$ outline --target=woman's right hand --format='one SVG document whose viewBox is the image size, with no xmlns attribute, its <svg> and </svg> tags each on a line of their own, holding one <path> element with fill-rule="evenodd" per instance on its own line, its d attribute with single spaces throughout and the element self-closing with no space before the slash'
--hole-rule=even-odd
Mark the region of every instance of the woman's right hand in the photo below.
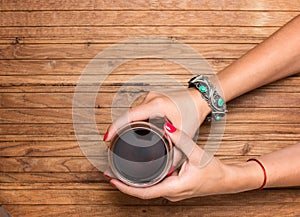
<svg viewBox="0 0 300 217">
<path fill-rule="evenodd" d="M 129 186 L 114 178 L 113 179 L 113 174 L 108 171 L 104 174 L 109 178 L 111 178 L 110 183 L 124 193 L 143 199 L 150 199 L 159 197 L 163 197 L 171 201 L 179 201 L 187 198 L 217 194 L 234 193 L 258 188 L 261 184 L 263 179 L 263 174 L 260 166 L 255 162 L 247 162 L 237 165 L 228 165 L 223 163 L 219 160 L 203 150 L 187 135 L 173 126 L 169 123 L 165 123 L 165 131 L 177 148 L 183 152 L 187 158 L 185 162 L 178 173 L 176 172 L 156 185 L 144 188 L 138 188 Z"/>
</svg>

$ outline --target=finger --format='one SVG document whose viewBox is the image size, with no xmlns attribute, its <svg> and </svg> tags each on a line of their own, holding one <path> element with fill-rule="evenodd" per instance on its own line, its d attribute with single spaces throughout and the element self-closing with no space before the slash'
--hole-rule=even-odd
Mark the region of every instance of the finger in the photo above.
<svg viewBox="0 0 300 217">
<path fill-rule="evenodd" d="M 175 202 L 185 199 L 184 197 L 178 197 L 174 196 L 176 197 L 163 197 L 166 199 L 172 202 Z"/>
<path fill-rule="evenodd" d="M 168 177 L 162 182 L 156 185 L 145 188 L 140 188 L 129 186 L 125 184 L 118 180 L 114 179 L 111 180 L 110 183 L 117 188 L 122 192 L 129 195 L 143 199 L 148 199 L 157 198 L 166 195 L 170 194 L 169 193 L 170 186 L 168 186 L 168 182 L 164 182 L 169 178 L 171 178 L 172 177 Z"/>
<path fill-rule="evenodd" d="M 184 153 L 179 149 L 175 146 L 173 147 L 174 153 L 174 155 L 172 165 L 174 168 L 174 170 L 178 169 L 183 163 L 186 159 L 186 157 Z"/>
<path fill-rule="evenodd" d="M 106 140 L 104 141 L 109 141 L 115 136 L 118 129 L 127 124 L 134 121 L 146 120 L 155 115 L 159 114 L 155 111 L 159 111 L 158 106 L 154 106 L 151 102 L 146 104 L 142 104 L 136 107 L 130 109 L 124 114 L 111 124 L 108 129 L 107 132 Z"/>
<path fill-rule="evenodd" d="M 164 127 L 167 134 L 178 149 L 180 149 L 186 156 L 191 163 L 198 165 L 201 159 L 204 155 L 204 151 L 186 134 L 183 132 L 177 129 L 171 124 L 167 122 Z"/>
<path fill-rule="evenodd" d="M 152 92 L 148 92 L 148 93 L 144 99 L 142 103 L 143 104 L 149 103 L 150 101 L 159 96 L 161 96 L 161 93 L 160 92 L 150 91 Z"/>
<path fill-rule="evenodd" d="M 175 169 L 173 173 L 169 175 L 172 176 L 178 176 L 178 170 Z"/>
<path fill-rule="evenodd" d="M 116 178 L 114 174 L 110 168 L 109 168 L 105 171 L 103 172 L 105 173 L 103 173 L 105 177 L 109 179 Z"/>
</svg>

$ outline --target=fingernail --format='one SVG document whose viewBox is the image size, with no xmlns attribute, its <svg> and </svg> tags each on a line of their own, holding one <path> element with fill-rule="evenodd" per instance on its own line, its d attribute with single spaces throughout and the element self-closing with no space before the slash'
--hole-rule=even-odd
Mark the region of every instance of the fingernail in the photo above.
<svg viewBox="0 0 300 217">
<path fill-rule="evenodd" d="M 109 182 L 111 186 L 116 188 L 116 186 L 113 182 Z"/>
<path fill-rule="evenodd" d="M 105 178 L 110 179 L 112 178 L 106 174 L 104 174 Z"/>
<path fill-rule="evenodd" d="M 106 140 L 108 136 L 108 132 L 106 132 L 104 136 L 103 141 L 107 141 Z"/>
<path fill-rule="evenodd" d="M 171 166 L 171 167 L 167 175 L 167 177 L 171 176 L 173 173 L 175 168 L 173 167 L 175 166 Z"/>
<path fill-rule="evenodd" d="M 176 129 L 173 125 L 168 122 L 165 123 L 165 128 L 168 132 L 172 133 L 176 131 Z"/>
</svg>

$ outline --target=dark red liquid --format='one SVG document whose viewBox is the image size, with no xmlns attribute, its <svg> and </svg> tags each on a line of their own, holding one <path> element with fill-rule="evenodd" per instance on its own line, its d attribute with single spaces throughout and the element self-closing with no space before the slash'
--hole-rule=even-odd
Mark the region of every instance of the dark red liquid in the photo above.
<svg viewBox="0 0 300 217">
<path fill-rule="evenodd" d="M 166 165 L 167 161 L 167 151 L 163 139 L 156 133 L 151 130 L 144 128 L 135 128 L 127 131 L 120 136 L 115 143 L 112 148 L 113 155 L 112 159 L 116 170 L 125 178 L 132 181 L 137 183 L 141 183 L 148 182 L 157 177 L 162 173 Z"/>
</svg>

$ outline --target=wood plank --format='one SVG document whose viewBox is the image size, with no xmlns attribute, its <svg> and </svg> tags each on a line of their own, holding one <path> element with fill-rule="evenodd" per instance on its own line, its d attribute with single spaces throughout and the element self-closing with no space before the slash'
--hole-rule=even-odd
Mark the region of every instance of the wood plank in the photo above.
<svg viewBox="0 0 300 217">
<path fill-rule="evenodd" d="M 150 200 L 142 200 L 125 195 L 116 190 L 113 189 L 109 191 L 95 190 L 18 190 L 0 190 L 0 199 L 5 205 L 12 204 L 27 205 L 42 204 L 46 205 L 51 204 L 70 205 L 74 204 L 79 205 L 128 205 L 132 206 L 137 205 L 166 205 L 171 203 L 162 198 Z M 183 201 L 179 203 L 183 205 L 210 206 L 224 206 L 233 204 L 237 206 L 242 206 L 246 204 L 251 205 L 263 204 L 268 205 L 280 204 L 299 203 L 300 193 L 300 189 L 287 189 L 283 190 L 273 190 L 253 191 L 231 195 L 220 195 L 194 198 Z"/>
<path fill-rule="evenodd" d="M 246 141 L 269 141 L 267 140 L 276 141 L 282 141 L 280 142 L 289 141 L 299 141 L 299 134 L 293 134 L 293 132 L 290 132 L 286 134 L 280 134 L 276 133 L 272 134 L 259 134 L 255 135 L 241 134 L 226 134 L 222 136 L 223 141 L 239 141 L 237 142 Z M 42 136 L 38 135 L 0 135 L 0 141 L 3 142 L 12 142 L 10 141 L 20 142 L 31 141 L 29 142 L 38 141 L 42 141 L 46 142 L 53 141 L 75 141 L 76 137 L 73 135 L 69 136 L 65 135 L 46 135 Z M 84 139 L 85 141 L 89 141 L 94 142 L 99 140 L 98 134 L 93 134 L 92 133 L 85 135 L 81 135 Z M 207 140 L 208 134 L 202 134 L 200 138 L 199 137 L 200 143 L 202 140 L 202 142 Z M 214 135 L 214 138 L 219 139 L 220 139 L 219 135 Z M 104 135 L 104 132 L 103 134 L 100 135 Z"/>
<path fill-rule="evenodd" d="M 99 171 L 84 157 L 13 157 L 15 158 L 0 157 L 1 162 L 0 165 L 0 172 L 18 172 L 22 173 L 27 172 L 46 172 L 50 173 L 55 172 L 84 172 Z M 96 159 L 100 162 L 105 159 L 100 157 Z"/>
<path fill-rule="evenodd" d="M 245 123 L 245 117 L 247 117 L 247 123 L 264 123 L 281 124 L 279 123 L 299 124 L 300 122 L 299 115 L 300 117 L 300 112 L 299 108 L 233 108 L 229 111 L 226 122 L 231 123 Z M 72 109 L 54 109 L 44 108 L 42 109 L 1 109 L 1 123 L 21 123 L 25 124 L 38 123 L 72 123 Z M 104 123 L 111 123 L 111 113 L 110 109 L 106 108 L 101 108 L 99 109 L 95 109 L 96 122 L 101 124 Z M 120 115 L 120 112 L 124 112 L 124 109 L 121 110 L 116 108 L 112 111 L 114 112 L 113 116 Z M 83 118 L 86 112 L 82 109 L 78 109 Z"/>
<path fill-rule="evenodd" d="M 94 172 L 99 170 L 92 165 L 86 157 L 0 157 L 0 172 L 8 173 L 13 172 L 18 172 L 22 173 L 31 172 L 45 172 L 52 173 L 57 172 L 61 173 L 63 172 L 67 173 L 72 172 Z M 228 164 L 234 164 L 244 162 L 246 161 L 251 157 L 246 155 L 244 156 L 220 156 L 216 155 L 219 159 Z M 89 157 L 94 160 L 99 163 L 100 168 L 106 168 L 107 164 L 107 155 L 102 157 Z"/>
<path fill-rule="evenodd" d="M 45 59 L 49 60 L 66 59 L 92 59 L 99 53 L 105 49 L 110 47 L 113 44 L 93 44 L 87 43 L 85 44 L 18 44 L 0 45 L 0 59 Z M 233 44 L 194 44 L 190 46 L 197 51 L 205 58 L 238 58 L 249 50 L 253 48 L 256 44 L 235 44 L 233 47 Z M 116 58 L 116 54 L 118 57 L 123 54 L 126 59 L 130 53 L 136 55 L 136 54 L 132 47 L 131 48 L 129 43 L 127 49 L 128 50 L 117 50 L 114 54 L 112 50 L 105 58 Z M 172 56 L 178 54 L 178 58 L 191 58 L 191 54 L 183 54 L 181 49 L 177 49 L 173 51 Z M 162 49 L 162 55 L 164 52 L 166 56 L 167 55 L 166 51 Z M 160 44 L 155 47 L 163 46 Z"/>
<path fill-rule="evenodd" d="M 79 189 L 84 190 L 94 190 L 111 191 L 113 186 L 107 185 L 109 180 L 102 175 L 102 177 L 103 181 L 98 183 L 70 183 L 66 183 L 62 185 L 58 183 L 47 183 L 47 185 L 46 185 L 42 183 L 4 183 L 0 186 L 0 190 L 75 190 Z M 292 190 L 292 189 L 296 190 L 300 190 L 300 187 L 287 187 L 287 190 Z M 268 188 L 270 189 L 263 189 L 266 190 L 272 190 L 276 191 L 281 189 L 272 188 Z"/>
<path fill-rule="evenodd" d="M 131 207 L 133 206 L 120 206 L 82 205 L 66 205 L 62 206 L 56 205 L 5 205 L 4 207 L 15 217 L 51 217 L 55 216 L 74 217 L 87 216 L 85 217 L 104 216 L 123 217 L 125 213 L 130 213 L 130 216 L 135 217 L 145 216 L 152 217 L 156 217 L 164 213 L 165 216 L 171 216 L 175 217 L 188 216 L 193 217 L 199 216 L 200 212 L 202 216 L 223 217 L 230 216 L 234 213 L 239 213 L 239 215 L 247 217 L 247 216 L 251 217 L 254 215 L 259 217 L 276 216 L 295 216 L 300 212 L 299 203 L 273 204 L 265 204 L 245 205 L 241 206 L 235 205 L 225 205 L 213 206 L 215 205 L 207 206 L 203 205 L 187 206 L 182 206 L 181 203 L 175 203 L 173 204 L 169 204 L 165 206 L 154 206 L 148 205 Z M 264 212 L 260 211 L 264 209 Z"/>
<path fill-rule="evenodd" d="M 225 141 L 225 140 L 230 141 L 256 141 L 254 140 L 261 141 L 271 140 L 274 141 L 299 141 L 298 133 L 294 135 L 290 133 L 288 134 L 280 134 L 276 133 L 272 134 L 263 134 L 255 135 L 255 137 L 251 136 L 252 135 L 227 134 L 223 135 L 222 139 Z M 69 136 L 65 135 L 46 135 L 42 136 L 38 135 L 0 135 L 0 141 L 3 142 L 12 142 L 10 141 L 20 142 L 31 141 L 29 142 L 38 141 L 43 141 L 47 142 L 52 141 L 75 141 L 76 137 L 73 135 Z M 88 140 L 93 142 L 95 141 L 99 141 L 99 137 L 95 134 L 90 134 L 86 135 L 80 135 L 85 138 L 85 137 L 88 138 L 83 140 Z M 199 138 L 200 141 L 206 141 L 208 135 L 206 134 L 202 134 L 202 137 Z M 219 140 L 219 137 L 215 135 L 214 137 Z M 104 135 L 104 132 L 103 134 L 100 135 Z"/>
<path fill-rule="evenodd" d="M 70 60 L 66 59 L 64 60 L 4 60 L 0 61 L 1 75 L 80 75 L 90 60 L 76 60 L 78 59 Z M 156 59 L 139 59 L 133 60 L 121 65 L 111 72 L 111 74 L 130 75 L 134 75 L 143 74 L 145 71 L 155 73 L 159 72 L 166 74 L 186 74 L 186 70 L 181 66 L 175 63 L 166 60 Z M 207 62 L 211 67 L 214 71 L 219 71 L 227 66 L 232 63 L 236 59 L 207 59 Z M 99 72 L 101 72 L 101 68 L 99 65 Z M 196 60 L 194 67 L 196 67 Z"/>
<path fill-rule="evenodd" d="M 81 83 L 81 86 L 98 86 L 100 82 L 100 78 L 105 79 L 102 85 L 113 86 L 119 86 L 123 85 L 127 82 L 126 86 L 139 86 L 145 89 L 149 86 L 174 85 L 178 86 L 181 82 L 185 86 L 187 82 L 192 76 L 192 74 L 179 75 L 163 76 L 163 74 L 157 74 L 145 74 L 139 75 L 138 82 L 133 81 L 131 82 L 129 81 L 135 78 L 137 79 L 134 75 L 110 75 L 105 78 L 106 75 L 102 74 L 98 75 L 86 75 L 83 83 Z M 41 85 L 69 86 L 73 86 L 77 85 L 80 75 L 66 75 L 68 76 L 60 75 L 48 75 L 46 76 L 42 75 L 38 75 L 34 76 L 30 75 L 28 76 L 0 76 L 0 86 L 30 86 Z M 300 78 L 294 77 L 288 80 L 293 80 L 289 83 L 290 85 L 297 84 L 300 80 Z"/>
<path fill-rule="evenodd" d="M 0 35 L 1 43 L 23 44 L 26 43 L 71 43 L 113 43 L 125 40 L 132 37 L 168 37 L 186 43 L 257 43 L 264 39 L 276 31 L 280 27 L 267 27 L 263 26 L 257 27 L 247 27 L 239 26 L 233 27 L 221 26 L 176 26 L 176 28 L 168 26 L 142 26 L 112 27 L 99 27 L 95 26 L 77 27 L 67 26 L 69 27 L 28 27 L 24 28 L 14 27 L 4 27 L 0 28 Z"/>
<path fill-rule="evenodd" d="M 71 43 L 78 44 L 98 44 L 117 43 L 128 40 L 129 36 L 124 35 L 119 37 L 115 36 L 101 37 L 84 37 L 79 38 L 79 37 L 75 39 L 71 37 L 63 37 L 57 38 L 53 37 L 43 38 L 35 38 L 31 36 L 26 38 L 24 36 L 20 37 L 18 36 L 12 37 L 8 37 L 0 38 L 0 44 L 67 44 Z M 175 41 L 187 44 L 198 44 L 196 43 L 205 44 L 211 44 L 215 43 L 222 44 L 256 44 L 260 43 L 267 38 L 267 36 L 263 37 L 253 36 L 246 37 L 238 36 L 210 36 L 212 35 L 204 36 L 194 36 L 189 38 L 183 36 L 161 35 L 157 36 L 157 38 L 169 38 Z M 131 38 L 136 37 L 154 37 L 154 35 L 149 35 L 150 33 L 147 34 L 150 36 L 144 36 L 140 35 L 136 36 L 130 36 Z"/>
<path fill-rule="evenodd" d="M 255 12 L 257 11 L 54 11 L 56 12 L 50 11 L 27 11 L 23 12 L 4 12 L 0 13 L 0 26 L 20 26 L 18 27 L 33 26 L 134 26 L 143 26 L 147 25 L 154 26 L 159 26 L 163 25 L 170 26 L 274 26 L 281 26 L 299 14 L 299 12 L 265 11 Z"/>
<path fill-rule="evenodd" d="M 65 173 L 66 172 L 60 173 L 50 173 L 46 171 L 47 172 L 30 173 L 32 172 L 20 173 L 19 172 L 13 173 L 0 173 L 0 180 L 1 184 L 6 183 L 61 183 L 99 183 L 104 181 L 103 173 L 98 171 L 90 172 L 74 172 L 76 173 L 71 172 Z"/>
<path fill-rule="evenodd" d="M 56 123 L 48 124 L 27 124 L 23 123 L 19 124 L 0 124 L 0 135 L 12 135 L 16 136 L 16 140 L 18 135 L 39 136 L 43 137 L 52 136 L 67 136 L 74 135 L 74 131 L 73 124 L 60 124 Z M 251 123 L 243 124 L 245 123 L 238 124 L 228 123 L 225 129 L 224 134 L 240 134 L 244 135 L 251 134 L 249 135 L 260 134 L 296 134 L 300 133 L 299 124 L 290 124 L 292 123 L 284 124 L 275 124 L 256 123 L 252 124 Z M 82 129 L 81 133 L 88 135 L 93 135 L 94 133 L 89 124 L 78 124 Z M 200 128 L 200 134 L 208 134 L 210 130 L 210 123 L 204 122 Z M 109 125 L 109 123 L 105 124 L 98 124 L 97 126 L 100 134 L 104 134 Z M 13 153 L 17 153 L 16 149 Z"/>
<path fill-rule="evenodd" d="M 107 77 L 103 74 L 85 75 L 85 80 L 79 85 L 84 86 L 100 86 L 100 78 L 101 79 L 105 79 L 101 84 L 103 86 L 122 86 L 123 84 L 123 89 L 125 89 L 129 86 L 135 86 L 139 91 L 156 90 L 151 86 L 158 86 L 161 90 L 162 86 L 181 86 L 187 85 L 188 80 L 192 77 L 191 73 L 187 74 L 173 75 L 166 75 L 159 73 L 154 74 L 141 74 L 137 76 L 133 75 L 107 75 Z M 50 75 L 46 76 L 40 75 L 31 75 L 29 76 L 0 76 L 0 86 L 8 87 L 11 86 L 68 86 L 76 86 L 80 76 L 76 75 L 72 76 L 73 75 L 60 76 Z M 300 84 L 300 74 L 299 74 L 284 79 L 276 84 L 284 85 L 292 86 Z M 139 80 L 136 82 L 134 79 Z"/>
<path fill-rule="evenodd" d="M 4 142 L 0 142 L 1 147 L 0 152 L 0 157 L 32 157 L 30 156 L 38 157 L 49 157 L 53 156 L 62 157 L 79 157 L 84 156 L 77 142 L 78 141 L 49 141 L 45 142 L 41 141 L 8 141 Z M 245 140 L 230 141 L 227 134 L 222 142 L 216 153 L 218 155 L 228 155 L 232 156 L 249 155 L 257 156 L 258 155 L 262 155 L 276 151 L 289 146 L 299 144 L 299 140 L 291 141 L 287 139 L 279 141 L 274 139 L 272 140 L 270 139 L 263 141 L 252 140 Z M 203 148 L 207 141 L 198 141 L 198 144 Z M 90 142 L 92 148 L 94 143 L 95 142 Z M 267 136 L 265 137 L 271 137 L 271 135 Z M 282 134 L 281 137 L 285 137 Z"/>
<path fill-rule="evenodd" d="M 9 108 L 72 108 L 72 102 L 74 94 L 70 93 L 0 93 L 0 109 Z M 266 108 L 270 107 L 277 108 L 283 108 L 287 107 L 287 103 L 289 108 L 299 108 L 300 97 L 300 93 L 272 93 L 260 91 L 257 90 L 250 93 L 248 93 L 232 101 L 227 104 L 228 109 L 248 107 L 249 108 Z M 120 100 L 119 99 L 118 104 L 121 108 L 121 105 L 129 105 L 133 102 L 131 100 L 133 96 L 139 95 L 142 93 L 125 91 L 120 93 L 104 93 L 106 94 L 99 93 L 94 104 L 88 107 L 99 107 L 103 108 L 112 107 L 112 103 L 114 99 L 114 97 L 118 96 Z M 91 93 L 83 93 L 82 96 L 89 96 Z"/>
<path fill-rule="evenodd" d="M 46 185 L 43 183 L 5 183 L 1 184 L 0 189 L 1 190 L 52 190 L 79 190 L 103 190 L 103 191 L 107 190 L 111 190 L 111 188 L 108 184 L 108 179 L 103 176 L 103 174 L 101 174 L 101 182 L 93 183 L 94 182 L 88 183 L 66 183 L 63 185 L 61 185 L 57 183 L 47 183 Z"/>
<path fill-rule="evenodd" d="M 128 1 L 116 0 L 118 1 L 101 0 L 85 1 L 75 0 L 69 1 L 64 4 L 60 4 L 59 2 L 52 0 L 24 0 L 20 2 L 5 0 L 0 0 L 0 11 L 4 11 L 8 10 L 15 11 L 23 11 L 27 10 L 31 11 L 50 10 L 262 10 L 297 11 L 300 9 L 300 3 L 296 0 L 291 0 L 287 2 L 284 0 L 264 0 L 262 4 L 258 4 L 250 0 L 240 0 L 239 2 L 233 1 L 223 1 L 219 2 L 212 0 L 201 1 L 201 2 L 189 0 L 174 1 L 166 0 L 162 2 L 153 0 L 134 0 Z"/>
<path fill-rule="evenodd" d="M 49 85 L 38 84 L 33 86 L 16 86 L 12 85 L 2 86 L 0 89 L 0 93 L 74 93 L 75 89 L 75 85 L 66 86 L 56 85 L 54 84 L 49 86 Z M 258 94 L 261 91 L 271 93 L 300 93 L 300 85 L 297 85 L 295 81 L 287 81 L 284 79 L 267 85 L 257 89 Z M 120 88 L 120 86 L 101 86 L 101 93 L 117 92 Z M 127 86 L 126 90 L 134 92 L 138 90 L 143 92 L 144 86 Z M 95 87 L 91 86 L 85 86 L 82 93 L 91 93 L 95 92 Z M 168 89 L 174 89 L 174 90 L 178 89 L 178 86 L 168 86 Z M 158 87 L 153 86 L 155 91 Z M 294 86 L 289 84 L 293 82 Z"/>
</svg>

